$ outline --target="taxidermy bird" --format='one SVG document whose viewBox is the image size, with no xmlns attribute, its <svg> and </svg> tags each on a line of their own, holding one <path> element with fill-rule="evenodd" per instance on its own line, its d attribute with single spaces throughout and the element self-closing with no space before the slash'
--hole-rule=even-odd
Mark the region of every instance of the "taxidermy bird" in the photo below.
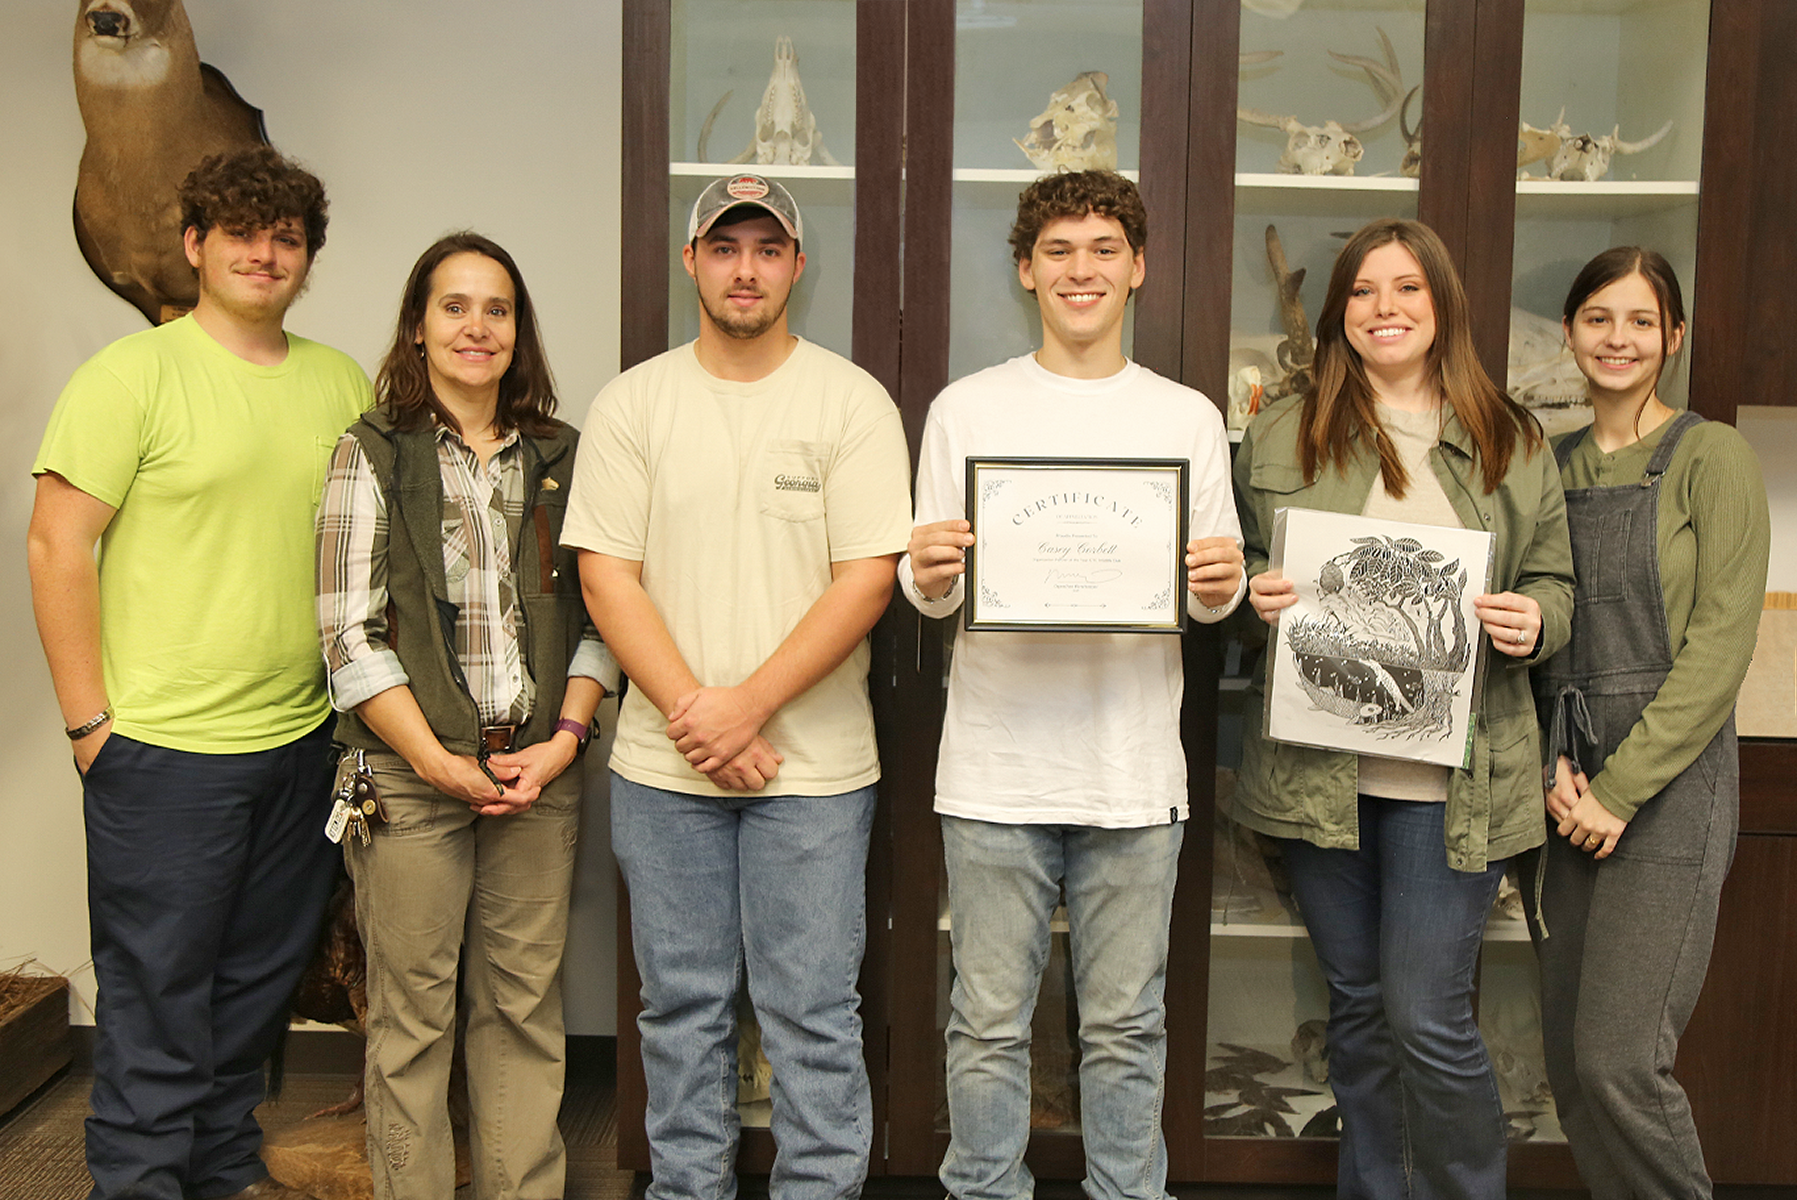
<svg viewBox="0 0 1797 1200">
<path fill-rule="evenodd" d="M 317 950 L 296 987 L 290 1009 L 295 1017 L 337 1025 L 366 1038 L 367 1031 L 367 960 L 357 925 L 354 884 L 346 877 L 341 879 L 328 905 L 324 928 Z M 458 1187 L 471 1181 L 470 1161 L 466 1153 L 468 1112 L 465 1036 L 467 1012 L 458 1010 L 449 1084 L 450 1118 L 458 1146 L 457 1169 Z M 311 1117 L 338 1117 L 354 1112 L 364 1104 L 364 1071 L 358 1071 L 351 1091 L 343 1101 L 312 1113 Z"/>
<path fill-rule="evenodd" d="M 192 169 L 208 156 L 269 143 L 261 111 L 240 98 L 222 73 L 199 60 L 193 32 L 181 0 L 81 0 L 74 38 L 74 73 L 77 99 L 87 134 L 74 201 L 74 229 L 81 252 L 98 278 L 156 324 L 181 315 L 198 301 L 197 279 L 183 251 L 178 187 Z"/>
<path fill-rule="evenodd" d="M 366 991 L 366 959 L 356 922 L 354 884 L 346 878 L 340 881 L 328 905 L 326 923 L 319 947 L 296 988 L 291 1007 L 295 1016 L 319 1022 L 336 1024 L 366 1037 L 367 996 Z M 359 1071 L 352 1092 L 343 1102 L 318 1111 L 311 1116 L 336 1116 L 355 1111 L 363 1102 L 363 1075 Z"/>
</svg>

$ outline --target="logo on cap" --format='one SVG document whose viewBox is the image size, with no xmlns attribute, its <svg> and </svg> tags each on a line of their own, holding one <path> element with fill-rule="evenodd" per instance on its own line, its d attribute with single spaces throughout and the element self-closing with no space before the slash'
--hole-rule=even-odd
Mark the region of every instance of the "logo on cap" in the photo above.
<svg viewBox="0 0 1797 1200">
<path fill-rule="evenodd" d="M 765 180 L 755 175 L 745 174 L 730 179 L 726 185 L 725 190 L 733 198 L 740 201 L 760 200 L 769 195 L 770 189 Z"/>
</svg>

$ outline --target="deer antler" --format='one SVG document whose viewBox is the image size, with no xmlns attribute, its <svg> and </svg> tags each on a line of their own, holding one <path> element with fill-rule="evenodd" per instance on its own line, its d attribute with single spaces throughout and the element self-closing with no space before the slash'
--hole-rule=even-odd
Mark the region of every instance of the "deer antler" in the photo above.
<svg viewBox="0 0 1797 1200">
<path fill-rule="evenodd" d="M 1362 56 L 1348 55 L 1329 50 L 1329 56 L 1346 65 L 1359 67 L 1367 74 L 1369 82 L 1383 107 L 1375 116 L 1359 122 L 1341 122 L 1342 128 L 1350 133 L 1366 132 L 1385 124 L 1398 114 L 1405 97 L 1400 68 L 1392 43 L 1383 29 L 1379 28 L 1377 32 L 1384 55 L 1384 63 Z"/>
<path fill-rule="evenodd" d="M 1411 101 L 1418 93 L 1421 85 L 1415 85 L 1407 92 L 1399 109 L 1398 116 L 1400 127 L 1400 133 L 1407 145 L 1414 145 L 1420 139 L 1421 131 L 1420 117 L 1417 126 L 1413 129 L 1409 126 L 1406 115 Z"/>
<path fill-rule="evenodd" d="M 1624 142 L 1619 137 L 1619 124 L 1614 128 L 1610 138 L 1614 151 L 1621 154 L 1631 154 L 1643 151 L 1655 145 L 1672 129 L 1674 122 L 1669 118 L 1659 130 L 1647 138 L 1637 142 Z"/>
<path fill-rule="evenodd" d="M 1400 164 L 1400 173 L 1408 177 L 1420 176 L 1422 126 L 1420 117 L 1414 130 L 1408 125 L 1407 114 L 1411 100 L 1418 94 L 1421 85 L 1415 85 L 1406 93 L 1398 113 L 1400 132 L 1406 144 L 1406 149 Z"/>
</svg>

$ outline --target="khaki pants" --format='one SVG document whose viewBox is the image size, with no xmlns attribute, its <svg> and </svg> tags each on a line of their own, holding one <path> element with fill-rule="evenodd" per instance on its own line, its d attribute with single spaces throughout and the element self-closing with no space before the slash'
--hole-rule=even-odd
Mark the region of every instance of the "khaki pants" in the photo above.
<svg viewBox="0 0 1797 1200">
<path fill-rule="evenodd" d="M 458 964 L 467 1014 L 466 1042 L 475 1200 L 558 1200 L 564 1193 L 565 1151 L 556 1123 L 563 1090 L 565 1045 L 560 977 L 581 798 L 581 765 L 576 761 L 524 814 L 486 818 L 428 786 L 397 755 L 371 753 L 366 756 L 390 819 L 366 847 L 346 837 L 345 859 L 356 887 L 357 918 L 368 962 L 367 1139 L 376 1197 L 382 1200 L 450 1200 L 456 1190 L 447 1093 L 456 1024 Z"/>
</svg>

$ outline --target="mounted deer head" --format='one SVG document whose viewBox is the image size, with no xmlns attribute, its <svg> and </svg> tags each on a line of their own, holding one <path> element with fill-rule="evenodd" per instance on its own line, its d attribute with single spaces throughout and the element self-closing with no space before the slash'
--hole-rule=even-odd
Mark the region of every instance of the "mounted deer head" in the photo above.
<svg viewBox="0 0 1797 1200">
<path fill-rule="evenodd" d="M 198 301 L 197 278 L 183 251 L 177 190 L 189 172 L 208 156 L 267 143 L 261 111 L 243 101 L 220 72 L 200 61 L 188 17 L 180 0 L 81 0 L 74 34 L 75 93 L 88 136 L 78 170 L 73 219 L 77 242 L 91 269 L 107 287 L 137 307 L 153 324 L 179 315 Z"/>
</svg>

